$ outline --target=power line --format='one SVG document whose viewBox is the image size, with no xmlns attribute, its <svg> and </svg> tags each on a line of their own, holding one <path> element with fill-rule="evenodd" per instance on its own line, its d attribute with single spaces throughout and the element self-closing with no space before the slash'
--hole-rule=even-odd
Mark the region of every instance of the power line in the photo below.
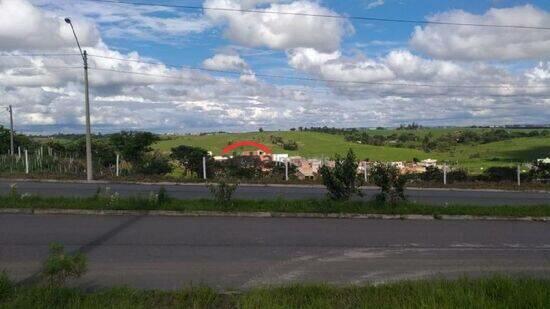
<svg viewBox="0 0 550 309">
<path fill-rule="evenodd" d="M 361 16 L 348 16 L 332 14 L 320 14 L 293 12 L 285 12 L 251 9 L 240 9 L 213 7 L 208 7 L 188 5 L 158 4 L 154 3 L 121 1 L 109 0 L 83 0 L 85 1 L 116 4 L 143 6 L 168 7 L 174 8 L 205 11 L 204 10 L 247 13 L 266 14 L 285 15 L 311 17 L 356 20 L 380 22 L 408 23 L 413 24 L 427 24 L 444 25 L 459 26 L 480 27 L 503 28 L 525 29 L 536 30 L 550 30 L 550 27 L 531 26 L 519 25 L 485 24 L 475 23 L 463 23 L 453 22 L 435 21 L 408 19 L 384 18 Z"/>
<path fill-rule="evenodd" d="M 80 54 L 70 53 L 54 53 L 50 54 L 46 53 L 47 54 L 41 53 L 32 53 L 28 54 L 0 54 L 0 57 L 39 57 L 37 56 L 44 57 L 55 57 L 74 56 L 80 56 Z"/>
<path fill-rule="evenodd" d="M 91 70 L 112 72 L 126 74 L 138 75 L 155 77 L 166 78 L 183 81 L 189 82 L 191 80 L 183 78 L 174 76 L 150 73 L 138 72 L 104 68 L 90 67 Z M 457 94 L 449 93 L 408 93 L 404 92 L 400 93 L 394 91 L 394 92 L 389 93 L 386 91 L 382 91 L 378 95 L 383 97 L 394 96 L 413 96 L 436 97 L 444 97 L 446 98 L 459 96 Z M 505 98 L 521 98 L 528 97 L 537 96 L 540 94 L 512 94 L 508 95 L 504 94 L 489 94 L 467 93 L 466 94 L 462 93 L 460 96 L 484 97 Z M 321 90 L 314 88 L 312 89 L 289 89 L 294 91 L 313 92 L 325 93 L 328 91 L 313 91 L 316 90 Z M 223 81 L 217 80 L 217 82 L 229 85 L 233 84 L 227 81 Z M 359 93 L 365 90 L 359 89 Z M 357 91 L 352 93 L 358 93 Z"/>
<path fill-rule="evenodd" d="M 254 73 L 247 74 L 246 72 L 226 70 L 211 69 L 199 67 L 165 64 L 157 62 L 121 58 L 95 55 L 89 55 L 90 57 L 108 59 L 120 61 L 142 63 L 146 64 L 161 65 L 177 68 L 185 68 L 191 70 L 195 70 L 235 75 L 252 75 L 260 77 L 269 78 L 293 80 L 313 82 L 343 83 L 364 85 L 386 85 L 391 86 L 414 87 L 439 88 L 456 88 L 475 89 L 492 88 L 496 89 L 517 88 L 525 88 L 529 89 L 534 88 L 546 88 L 546 85 L 536 86 L 520 86 L 511 84 L 491 85 L 450 85 L 436 84 L 414 83 L 373 82 L 367 81 L 328 79 L 277 75 L 270 74 Z"/>
</svg>

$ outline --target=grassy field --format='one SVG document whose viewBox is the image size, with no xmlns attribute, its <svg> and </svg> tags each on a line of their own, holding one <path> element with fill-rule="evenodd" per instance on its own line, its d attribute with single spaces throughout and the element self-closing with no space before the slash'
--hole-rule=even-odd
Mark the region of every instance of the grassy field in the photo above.
<svg viewBox="0 0 550 309">
<path fill-rule="evenodd" d="M 201 211 L 248 212 L 291 213 L 355 214 L 377 214 L 400 215 L 419 214 L 437 217 L 441 215 L 463 215 L 517 217 L 550 217 L 550 204 L 530 206 L 493 206 L 455 205 L 437 206 L 403 202 L 397 205 L 385 205 L 374 200 L 365 202 L 359 201 L 336 202 L 329 200 L 235 200 L 223 205 L 213 200 L 206 199 L 196 200 L 180 200 L 170 199 L 162 203 L 150 198 L 122 198 L 114 196 L 106 196 L 90 198 L 46 197 L 33 196 L 27 197 L 0 196 L 0 209 L 72 209 L 95 210 L 136 210 L 140 211 L 161 210 L 184 212 Z"/>
<path fill-rule="evenodd" d="M 514 279 L 506 277 L 495 277 L 482 279 L 436 280 L 401 282 L 375 286 L 354 286 L 340 287 L 325 285 L 296 285 L 284 287 L 273 287 L 259 288 L 232 294 L 221 294 L 207 287 L 188 288 L 177 291 L 149 291 L 126 288 L 113 288 L 86 292 L 81 289 L 43 286 L 17 287 L 0 273 L 0 308 L 169 308 L 316 308 L 499 308 L 548 308 L 550 304 L 550 280 Z"/>
<path fill-rule="evenodd" d="M 349 148 L 353 149 L 359 159 L 368 158 L 372 160 L 389 161 L 410 161 L 414 158 L 422 159 L 433 158 L 455 164 L 467 169 L 472 173 L 481 173 L 483 168 L 494 166 L 507 166 L 514 165 L 520 162 L 531 162 L 536 159 L 550 156 L 550 137 L 533 137 L 519 138 L 474 146 L 459 146 L 448 152 L 440 153 L 436 152 L 428 153 L 421 150 L 380 146 L 363 145 L 344 141 L 344 136 L 313 132 L 284 131 L 280 132 L 258 132 L 227 134 L 229 133 L 198 136 L 198 135 L 181 136 L 166 138 L 156 144 L 154 148 L 164 152 L 169 152 L 171 148 L 182 144 L 201 147 L 211 151 L 215 154 L 220 154 L 222 149 L 230 143 L 239 140 L 254 140 L 268 145 L 276 153 L 288 153 L 292 155 L 299 155 L 310 158 L 328 158 L 333 157 L 335 153 L 344 154 Z M 299 146 L 298 151 L 287 151 L 276 145 L 271 144 L 270 135 L 280 136 L 285 140 L 295 140 Z M 440 135 L 449 132 L 454 129 L 424 129 L 415 131 L 419 136 L 430 132 L 435 135 Z M 375 134 L 388 134 L 395 133 L 395 130 L 379 130 Z"/>
</svg>

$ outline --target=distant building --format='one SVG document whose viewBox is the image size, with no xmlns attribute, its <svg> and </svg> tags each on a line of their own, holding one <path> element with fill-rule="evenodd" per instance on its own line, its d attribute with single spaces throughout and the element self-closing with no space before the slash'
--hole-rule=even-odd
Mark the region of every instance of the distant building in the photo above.
<svg viewBox="0 0 550 309">
<path fill-rule="evenodd" d="M 306 164 L 298 167 L 296 175 L 298 179 L 303 180 L 309 179 L 308 180 L 314 179 L 314 173 L 310 165 L 308 164 Z"/>
<path fill-rule="evenodd" d="M 275 162 L 279 162 L 283 163 L 285 162 L 289 159 L 289 155 L 287 154 L 272 154 L 272 160 Z"/>
<path fill-rule="evenodd" d="M 546 157 L 548 158 L 538 159 L 537 162 L 545 164 L 550 164 L 550 157 Z"/>
<path fill-rule="evenodd" d="M 426 160 L 422 160 L 419 165 L 420 165 L 427 168 L 428 167 L 436 167 L 437 165 L 437 160 L 431 159 L 424 159 Z"/>
</svg>

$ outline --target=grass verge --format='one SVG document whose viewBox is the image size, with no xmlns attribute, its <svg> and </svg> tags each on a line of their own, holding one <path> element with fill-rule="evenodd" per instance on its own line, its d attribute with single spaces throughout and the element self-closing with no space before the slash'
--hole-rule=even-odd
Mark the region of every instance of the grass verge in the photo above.
<svg viewBox="0 0 550 309">
<path fill-rule="evenodd" d="M 261 288 L 248 291 L 238 294 L 220 294 L 207 287 L 189 288 L 177 291 L 149 291 L 126 288 L 113 288 L 87 293 L 82 290 L 74 288 L 39 286 L 26 287 L 16 286 L 4 275 L 0 275 L 0 308 L 184 308 L 548 308 L 550 304 L 550 280 L 520 278 L 496 277 L 479 279 L 435 280 L 402 282 L 376 286 L 356 286 L 340 287 L 325 285 L 296 285 L 285 287 Z"/>
<path fill-rule="evenodd" d="M 282 199 L 268 200 L 234 200 L 230 202 L 221 204 L 213 200 L 204 199 L 196 200 L 182 200 L 168 199 L 160 202 L 153 196 L 149 198 L 134 197 L 130 198 L 122 198 L 115 195 L 88 198 L 22 196 L 0 196 L 0 209 L 14 208 L 19 209 L 71 209 L 94 210 L 136 210 L 141 211 L 160 210 L 185 212 L 202 211 L 247 212 L 294 213 L 347 214 L 373 214 L 406 215 L 412 214 L 425 215 L 431 215 L 437 218 L 443 215 L 460 215 L 514 217 L 550 217 L 550 204 L 530 206 L 490 206 L 458 205 L 438 206 L 404 202 L 393 206 L 383 204 L 373 201 L 358 201 L 338 202 L 327 200 L 286 200 Z"/>
</svg>

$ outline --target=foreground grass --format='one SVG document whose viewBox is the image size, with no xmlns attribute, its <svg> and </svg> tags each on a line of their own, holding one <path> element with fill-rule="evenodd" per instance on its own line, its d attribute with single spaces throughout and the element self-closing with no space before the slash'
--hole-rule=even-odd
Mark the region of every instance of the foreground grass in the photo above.
<svg viewBox="0 0 550 309">
<path fill-rule="evenodd" d="M 116 288 L 87 293 L 79 289 L 71 288 L 37 287 L 17 287 L 4 276 L 0 275 L 0 308 L 179 308 L 548 308 L 550 304 L 550 280 L 522 279 L 514 279 L 506 277 L 497 277 L 481 279 L 437 280 L 395 283 L 377 286 L 359 286 L 339 287 L 324 285 L 297 285 L 286 287 L 265 288 L 255 289 L 238 294 L 220 294 L 207 287 L 191 288 L 173 292 L 159 291 L 146 291 L 127 288 Z"/>
<path fill-rule="evenodd" d="M 37 209 L 72 209 L 95 210 L 138 210 L 142 211 L 159 210 L 188 212 L 195 211 L 253 212 L 290 213 L 356 214 L 376 214 L 405 215 L 409 214 L 432 215 L 437 218 L 441 215 L 463 215 L 517 217 L 550 217 L 550 204 L 534 206 L 478 206 L 460 205 L 438 206 L 404 202 L 397 205 L 387 205 L 372 201 L 365 202 L 359 201 L 338 202 L 327 200 L 286 200 L 282 199 L 268 200 L 235 200 L 228 203 L 219 203 L 213 200 L 204 199 L 196 200 L 181 200 L 171 199 L 161 202 L 153 198 L 121 198 L 114 195 L 89 198 L 23 196 L 0 196 L 0 208 Z"/>
</svg>

